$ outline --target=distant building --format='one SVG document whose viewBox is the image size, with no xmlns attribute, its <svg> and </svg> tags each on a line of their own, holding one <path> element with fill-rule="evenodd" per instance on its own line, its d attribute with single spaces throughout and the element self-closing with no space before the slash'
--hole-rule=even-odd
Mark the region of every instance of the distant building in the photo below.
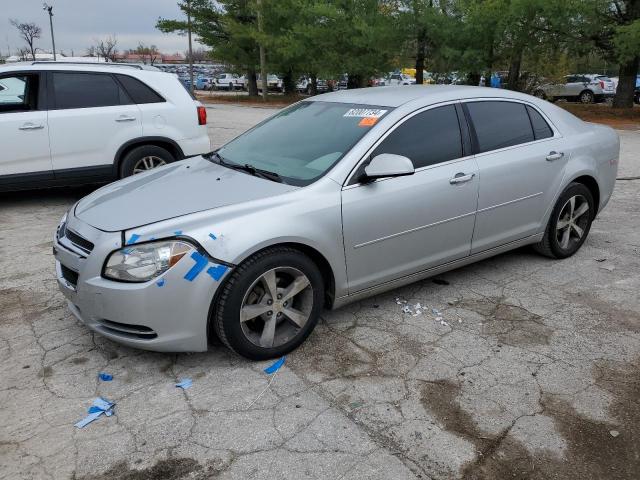
<svg viewBox="0 0 640 480">
<path fill-rule="evenodd" d="M 151 63 L 150 55 L 143 55 L 138 53 L 128 52 L 121 52 L 116 55 L 116 61 L 126 63 Z M 153 64 L 178 64 L 185 63 L 186 60 L 184 56 L 178 53 L 172 54 L 164 54 L 160 53 L 155 58 Z"/>
</svg>

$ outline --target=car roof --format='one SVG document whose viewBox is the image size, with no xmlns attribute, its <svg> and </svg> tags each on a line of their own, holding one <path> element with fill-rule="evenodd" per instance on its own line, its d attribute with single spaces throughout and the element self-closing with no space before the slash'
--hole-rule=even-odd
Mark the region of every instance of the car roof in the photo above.
<svg viewBox="0 0 640 480">
<path fill-rule="evenodd" d="M 494 97 L 499 98 L 508 98 L 531 101 L 531 96 L 509 90 L 484 87 L 449 85 L 406 85 L 394 87 L 375 87 L 336 91 L 315 96 L 304 101 L 320 101 L 394 107 L 398 107 L 407 103 L 412 102 L 428 105 L 448 101 L 461 99 Z"/>
<path fill-rule="evenodd" d="M 137 64 L 84 62 L 69 62 L 59 61 L 61 62 L 47 61 L 33 62 L 19 62 L 0 66 L 0 74 L 13 71 L 39 71 L 62 70 L 84 71 L 103 72 L 111 72 L 119 70 L 131 72 L 132 71 L 141 71 L 163 73 L 160 69 L 147 65 Z"/>
</svg>

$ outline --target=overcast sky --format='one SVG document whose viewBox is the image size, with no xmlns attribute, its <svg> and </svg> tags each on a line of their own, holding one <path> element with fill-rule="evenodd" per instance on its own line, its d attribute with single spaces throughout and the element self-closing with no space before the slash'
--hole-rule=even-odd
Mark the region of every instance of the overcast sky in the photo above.
<svg viewBox="0 0 640 480">
<path fill-rule="evenodd" d="M 183 52 L 187 50 L 187 38 L 171 34 L 163 34 L 154 28 L 158 17 L 171 18 L 180 18 L 182 13 L 177 6 L 177 0 L 49 0 L 48 4 L 53 5 L 53 16 L 56 50 L 70 55 L 72 50 L 76 56 L 86 54 L 86 49 L 98 39 L 116 34 L 120 51 L 136 47 L 140 41 L 148 45 L 154 44 L 164 53 Z M 13 55 L 17 49 L 26 45 L 19 37 L 15 28 L 8 21 L 14 18 L 22 22 L 36 22 L 42 29 L 42 38 L 36 42 L 36 46 L 51 51 L 51 42 L 48 15 L 42 8 L 43 0 L 0 0 L 0 51 L 5 56 L 9 46 Z"/>
</svg>

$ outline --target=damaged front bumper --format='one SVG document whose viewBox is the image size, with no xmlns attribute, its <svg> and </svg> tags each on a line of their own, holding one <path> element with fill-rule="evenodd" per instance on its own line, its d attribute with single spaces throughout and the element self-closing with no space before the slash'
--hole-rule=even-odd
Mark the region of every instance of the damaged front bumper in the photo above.
<svg viewBox="0 0 640 480">
<path fill-rule="evenodd" d="M 54 235 L 53 248 L 56 261 L 56 276 L 60 290 L 67 299 L 71 312 L 92 330 L 116 342 L 129 346 L 148 350 L 169 352 L 188 351 L 206 351 L 208 344 L 208 327 L 209 310 L 216 292 L 223 279 L 216 280 L 204 272 L 191 280 L 185 279 L 185 275 L 193 268 L 194 261 L 187 255 L 170 269 L 160 276 L 144 283 L 124 283 L 103 278 L 101 274 L 105 260 L 111 252 L 123 247 L 122 234 L 118 232 L 104 232 L 80 221 L 70 212 Z"/>
</svg>

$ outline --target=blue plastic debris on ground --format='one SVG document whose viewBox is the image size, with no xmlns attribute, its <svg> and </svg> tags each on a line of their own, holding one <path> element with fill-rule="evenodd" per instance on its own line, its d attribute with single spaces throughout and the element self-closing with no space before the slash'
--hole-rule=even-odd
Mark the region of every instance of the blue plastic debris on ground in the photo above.
<svg viewBox="0 0 640 480">
<path fill-rule="evenodd" d="M 195 265 L 185 274 L 184 279 L 189 281 L 193 281 L 198 275 L 207 265 L 209 263 L 207 258 L 201 254 L 197 252 L 193 252 L 190 257 L 195 261 Z"/>
<path fill-rule="evenodd" d="M 186 379 L 181 379 L 180 382 L 176 383 L 175 386 L 184 390 L 185 390 L 191 387 L 192 385 L 192 379 L 188 378 L 184 378 Z"/>
<path fill-rule="evenodd" d="M 94 400 L 92 406 L 88 410 L 88 414 L 85 418 L 73 425 L 77 428 L 82 428 L 84 427 L 98 418 L 103 414 L 110 417 L 113 413 L 113 408 L 116 404 L 100 397 L 99 397 Z"/>
<path fill-rule="evenodd" d="M 268 367 L 264 369 L 264 372 L 268 374 L 272 374 L 279 370 L 285 362 L 286 356 L 283 356 L 273 364 Z"/>
<path fill-rule="evenodd" d="M 105 372 L 101 372 L 98 374 L 98 378 L 102 381 L 112 381 L 114 376 Z"/>
<path fill-rule="evenodd" d="M 217 265 L 208 268 L 206 273 L 210 275 L 214 280 L 219 281 L 228 269 L 229 268 L 225 265 Z"/>
<path fill-rule="evenodd" d="M 132 234 L 132 235 L 126 243 L 128 245 L 134 244 L 140 237 L 140 235 L 136 234 Z"/>
</svg>

